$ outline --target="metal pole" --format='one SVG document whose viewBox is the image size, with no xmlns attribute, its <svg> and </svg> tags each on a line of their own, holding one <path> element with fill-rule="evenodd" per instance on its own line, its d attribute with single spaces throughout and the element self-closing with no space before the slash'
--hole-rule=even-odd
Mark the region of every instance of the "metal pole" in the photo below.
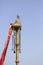
<svg viewBox="0 0 43 65">
<path fill-rule="evenodd" d="M 16 30 L 16 65 L 19 65 L 19 49 L 18 51 L 19 43 L 18 32 L 18 30 Z"/>
</svg>

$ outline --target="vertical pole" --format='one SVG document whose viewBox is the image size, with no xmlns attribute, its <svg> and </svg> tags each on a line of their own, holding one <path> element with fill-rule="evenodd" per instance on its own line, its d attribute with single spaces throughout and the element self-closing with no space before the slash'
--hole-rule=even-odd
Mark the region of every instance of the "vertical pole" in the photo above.
<svg viewBox="0 0 43 65">
<path fill-rule="evenodd" d="M 18 34 L 18 30 L 16 30 L 16 65 L 19 65 L 19 51 L 18 49 L 19 45 L 19 39 Z"/>
</svg>

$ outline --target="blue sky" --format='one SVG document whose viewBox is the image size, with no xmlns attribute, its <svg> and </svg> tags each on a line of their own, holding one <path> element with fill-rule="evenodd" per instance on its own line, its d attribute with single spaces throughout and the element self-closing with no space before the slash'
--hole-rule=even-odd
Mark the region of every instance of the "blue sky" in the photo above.
<svg viewBox="0 0 43 65">
<path fill-rule="evenodd" d="M 7 36 L 9 24 L 12 22 L 15 22 L 16 16 L 19 15 L 21 20 L 22 27 L 21 34 L 21 52 L 23 53 L 19 54 L 20 58 L 19 57 L 20 63 L 20 65 L 24 65 L 22 64 L 27 65 L 43 65 L 43 0 L 0 0 L 0 57 L 2 53 L 2 51 L 3 51 Z M 15 63 L 15 54 L 13 54 L 12 49 L 12 39 L 11 37 L 10 42 L 7 52 L 5 60 L 4 65 L 14 65 Z"/>
</svg>

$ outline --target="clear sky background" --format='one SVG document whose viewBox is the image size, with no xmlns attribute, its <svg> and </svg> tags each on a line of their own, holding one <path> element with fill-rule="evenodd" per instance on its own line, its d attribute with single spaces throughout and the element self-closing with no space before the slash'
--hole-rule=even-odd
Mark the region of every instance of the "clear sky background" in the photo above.
<svg viewBox="0 0 43 65">
<path fill-rule="evenodd" d="M 21 36 L 21 52 L 23 53 L 19 54 L 20 59 L 19 57 L 20 63 L 19 65 L 43 65 L 43 0 L 0 0 L 0 57 L 2 53 L 2 51 L 3 51 L 7 36 L 9 24 L 12 22 L 15 22 L 16 16 L 19 15 L 21 20 L 22 27 Z M 4 65 L 15 65 L 15 55 L 12 51 L 12 39 L 11 37 L 10 42 L 7 52 L 5 60 Z"/>
</svg>

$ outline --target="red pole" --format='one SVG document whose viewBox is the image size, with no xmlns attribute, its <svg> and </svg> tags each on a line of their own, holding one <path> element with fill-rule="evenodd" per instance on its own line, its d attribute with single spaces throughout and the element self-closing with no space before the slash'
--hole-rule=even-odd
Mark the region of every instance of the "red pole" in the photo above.
<svg viewBox="0 0 43 65">
<path fill-rule="evenodd" d="M 2 53 L 2 55 L 0 61 L 0 65 L 3 65 L 4 63 L 5 58 L 7 50 L 9 43 L 12 32 L 12 26 L 10 24 L 9 29 L 7 38 L 4 49 Z"/>
</svg>

